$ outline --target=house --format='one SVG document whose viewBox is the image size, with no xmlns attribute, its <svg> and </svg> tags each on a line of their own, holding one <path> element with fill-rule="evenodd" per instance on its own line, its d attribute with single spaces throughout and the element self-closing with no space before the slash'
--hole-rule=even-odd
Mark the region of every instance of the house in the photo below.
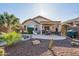
<svg viewBox="0 0 79 59">
<path fill-rule="evenodd" d="M 64 34 L 65 36 L 65 32 L 66 33 L 68 29 L 72 28 L 76 28 L 78 31 L 79 27 L 79 17 L 76 17 L 78 18 L 71 19 L 62 23 L 62 30 L 61 30 Z"/>
<path fill-rule="evenodd" d="M 38 33 L 42 34 L 44 30 L 45 31 L 49 31 L 53 32 L 57 31 L 60 32 L 61 30 L 61 21 L 53 21 L 49 19 L 42 16 L 39 16 L 25 20 L 22 24 L 22 25 L 24 29 L 24 31 L 28 32 L 27 31 L 27 28 L 30 27 L 34 28 L 35 33 L 36 32 L 40 32 Z"/>
</svg>

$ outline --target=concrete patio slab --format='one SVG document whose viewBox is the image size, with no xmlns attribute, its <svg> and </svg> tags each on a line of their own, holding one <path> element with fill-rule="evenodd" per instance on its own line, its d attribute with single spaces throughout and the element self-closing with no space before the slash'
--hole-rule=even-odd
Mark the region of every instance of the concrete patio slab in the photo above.
<svg viewBox="0 0 79 59">
<path fill-rule="evenodd" d="M 29 34 L 25 34 L 26 37 L 29 36 L 29 39 L 28 38 L 24 39 L 27 40 L 31 39 L 32 38 L 43 39 L 52 40 L 50 39 L 57 40 L 62 40 L 66 39 L 66 37 L 57 35 L 39 35 Z"/>
</svg>

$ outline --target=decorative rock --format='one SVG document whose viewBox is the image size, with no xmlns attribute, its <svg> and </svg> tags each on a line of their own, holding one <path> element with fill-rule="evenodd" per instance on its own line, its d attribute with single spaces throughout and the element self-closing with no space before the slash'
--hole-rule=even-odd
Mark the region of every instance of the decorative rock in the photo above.
<svg viewBox="0 0 79 59">
<path fill-rule="evenodd" d="M 34 40 L 32 41 L 33 45 L 37 45 L 41 43 L 40 42 L 39 40 Z"/>
<path fill-rule="evenodd" d="M 72 39 L 72 40 L 71 44 L 74 45 L 79 45 L 79 40 L 75 39 Z"/>
</svg>

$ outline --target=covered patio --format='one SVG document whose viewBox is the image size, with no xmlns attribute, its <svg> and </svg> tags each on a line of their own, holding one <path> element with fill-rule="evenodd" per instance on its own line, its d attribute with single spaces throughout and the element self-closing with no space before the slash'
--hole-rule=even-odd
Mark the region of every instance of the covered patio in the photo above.
<svg viewBox="0 0 79 59">
<path fill-rule="evenodd" d="M 55 22 L 51 21 L 43 21 L 39 22 L 41 23 L 42 34 L 50 34 L 56 32 L 60 32 L 61 28 L 60 29 L 61 25 L 59 21 L 59 23 L 54 21 Z"/>
</svg>

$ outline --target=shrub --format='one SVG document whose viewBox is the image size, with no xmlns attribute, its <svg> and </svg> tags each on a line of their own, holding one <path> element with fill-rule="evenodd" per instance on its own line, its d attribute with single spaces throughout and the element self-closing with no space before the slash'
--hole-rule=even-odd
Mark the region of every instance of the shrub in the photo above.
<svg viewBox="0 0 79 59">
<path fill-rule="evenodd" d="M 21 34 L 19 33 L 13 32 L 9 32 L 11 33 L 2 33 L 3 35 L 2 40 L 7 42 L 7 45 L 12 45 L 12 44 L 17 42 L 21 40 Z"/>
<path fill-rule="evenodd" d="M 28 34 L 33 34 L 33 32 L 34 28 L 29 27 L 27 28 Z"/>
</svg>

